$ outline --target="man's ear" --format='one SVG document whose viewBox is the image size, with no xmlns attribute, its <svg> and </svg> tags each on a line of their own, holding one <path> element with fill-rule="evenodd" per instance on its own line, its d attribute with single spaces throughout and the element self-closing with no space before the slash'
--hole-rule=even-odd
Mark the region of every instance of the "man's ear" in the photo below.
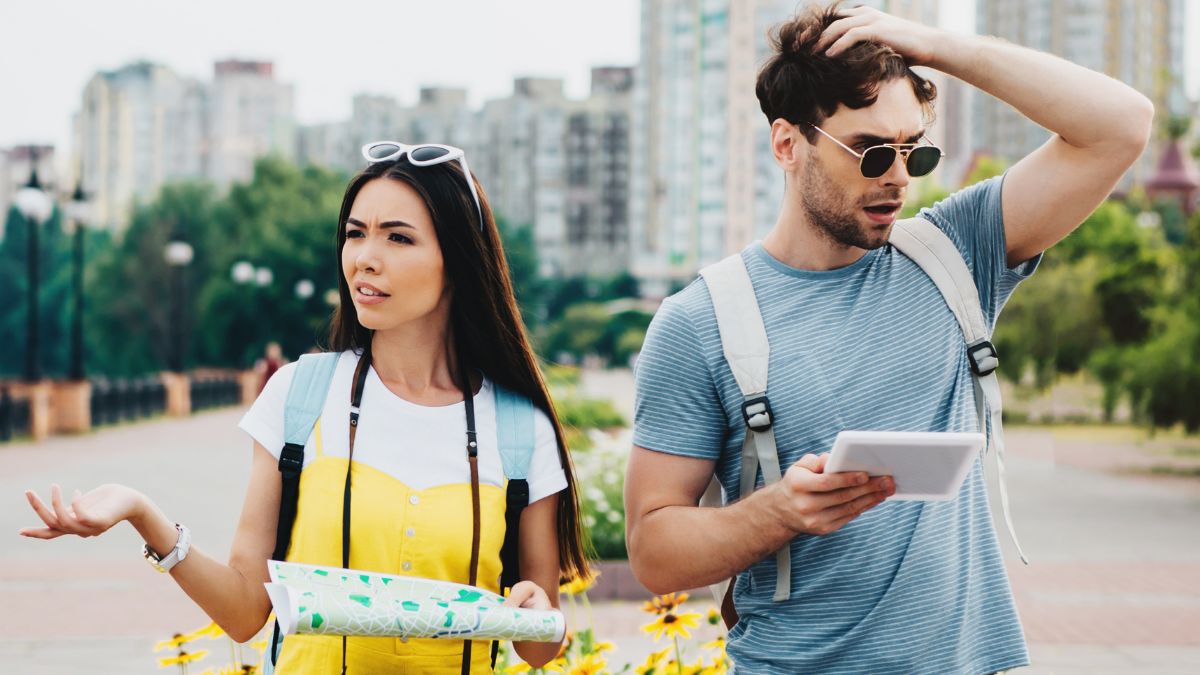
<svg viewBox="0 0 1200 675">
<path fill-rule="evenodd" d="M 771 145 L 774 157 L 777 163 L 785 172 L 790 174 L 802 165 L 808 151 L 808 145 L 807 141 L 796 125 L 782 118 L 777 118 L 771 125 Z"/>
</svg>

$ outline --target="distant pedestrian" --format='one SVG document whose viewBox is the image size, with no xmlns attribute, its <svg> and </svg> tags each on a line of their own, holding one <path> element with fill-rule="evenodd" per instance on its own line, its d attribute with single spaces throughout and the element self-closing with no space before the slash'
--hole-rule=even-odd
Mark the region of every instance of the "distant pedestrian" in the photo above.
<svg viewBox="0 0 1200 675">
<path fill-rule="evenodd" d="M 266 345 L 264 358 L 259 360 L 254 369 L 260 374 L 258 392 L 260 395 L 270 378 L 288 361 L 283 356 L 281 347 L 278 342 L 272 341 Z"/>
</svg>

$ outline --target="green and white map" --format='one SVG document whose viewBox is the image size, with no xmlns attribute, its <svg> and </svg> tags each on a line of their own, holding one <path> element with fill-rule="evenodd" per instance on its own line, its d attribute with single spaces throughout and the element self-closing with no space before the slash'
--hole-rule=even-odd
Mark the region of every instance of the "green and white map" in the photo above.
<svg viewBox="0 0 1200 675">
<path fill-rule="evenodd" d="M 534 610 L 504 606 L 500 595 L 472 586 L 428 579 L 273 561 L 268 563 L 272 583 L 265 583 L 283 634 L 306 633 L 357 636 L 560 642 L 565 632 L 565 617 L 558 610 Z"/>
</svg>

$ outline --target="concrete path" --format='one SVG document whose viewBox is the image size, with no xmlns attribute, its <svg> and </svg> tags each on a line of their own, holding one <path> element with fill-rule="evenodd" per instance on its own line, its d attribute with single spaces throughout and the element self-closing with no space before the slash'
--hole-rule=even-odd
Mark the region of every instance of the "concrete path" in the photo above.
<svg viewBox="0 0 1200 675">
<path fill-rule="evenodd" d="M 124 482 L 152 496 L 170 516 L 192 527 L 195 545 L 220 559 L 226 558 L 245 490 L 251 443 L 235 426 L 241 410 L 221 410 L 178 420 L 160 420 L 102 430 L 85 436 L 53 439 L 43 445 L 17 444 L 0 446 L 0 672 L 28 675 L 158 673 L 154 642 L 204 625 L 209 621 L 170 580 L 140 561 L 140 538 L 126 525 L 96 539 L 29 540 L 15 535 L 19 528 L 37 523 L 22 494 L 29 487 L 47 493 L 49 482 L 58 482 L 68 491 L 108 482 Z M 1034 565 L 1009 567 L 1035 664 L 1023 674 L 1200 673 L 1200 481 L 1157 479 L 1112 472 L 1114 462 L 1082 468 L 1068 458 L 1088 455 L 1087 448 L 1102 446 L 1119 458 L 1121 442 L 1087 437 L 1061 437 L 1042 429 L 1010 429 L 1010 487 L 1018 531 Z M 617 643 L 614 663 L 640 662 L 655 645 L 638 627 L 650 619 L 633 602 L 593 605 L 591 612 L 598 637 Z M 197 642 L 196 647 L 213 650 L 192 672 L 228 663 L 228 641 Z"/>
</svg>

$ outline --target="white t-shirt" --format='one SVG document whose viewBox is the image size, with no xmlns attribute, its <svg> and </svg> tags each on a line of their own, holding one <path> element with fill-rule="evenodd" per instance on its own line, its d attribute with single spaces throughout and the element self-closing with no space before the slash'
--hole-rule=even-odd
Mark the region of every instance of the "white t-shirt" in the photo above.
<svg viewBox="0 0 1200 675">
<path fill-rule="evenodd" d="M 354 460 L 380 470 L 418 491 L 441 485 L 470 483 L 470 472 L 466 454 L 466 420 L 464 403 L 430 407 L 409 402 L 388 390 L 371 367 L 366 378 L 355 445 Z M 278 459 L 284 442 L 284 412 L 287 395 L 297 365 L 293 361 L 275 373 L 238 425 Z M 350 391 L 359 355 L 347 350 L 340 355 L 320 419 L 323 454 L 343 458 L 348 456 Z M 535 446 L 528 475 L 530 504 L 568 487 L 552 425 L 547 415 L 534 407 Z M 492 382 L 485 377 L 480 390 L 473 398 L 479 447 L 478 462 L 481 483 L 504 487 L 505 479 L 498 448 L 494 394 Z M 316 457 L 315 426 L 305 444 L 304 463 L 305 467 Z"/>
</svg>

